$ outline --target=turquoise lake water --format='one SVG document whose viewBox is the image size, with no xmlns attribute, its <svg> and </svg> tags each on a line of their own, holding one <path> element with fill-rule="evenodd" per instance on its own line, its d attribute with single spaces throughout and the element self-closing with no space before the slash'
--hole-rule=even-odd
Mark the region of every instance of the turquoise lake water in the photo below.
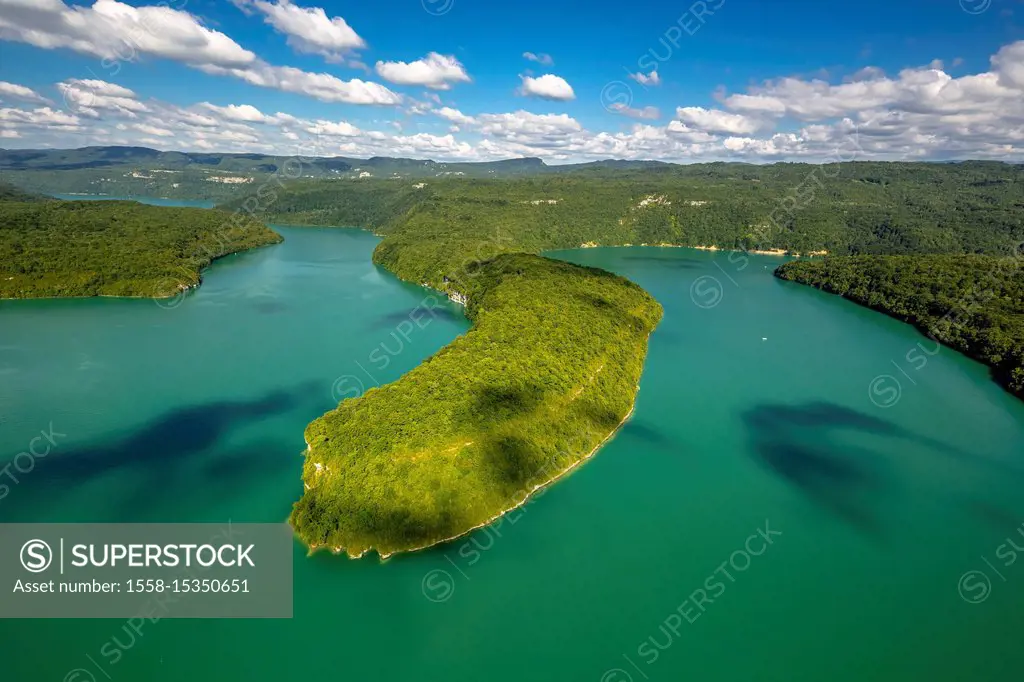
<svg viewBox="0 0 1024 682">
<path fill-rule="evenodd" d="M 54 194 L 53 196 L 58 199 L 77 201 L 86 200 L 93 200 L 104 201 L 121 200 L 136 201 L 140 203 L 158 206 L 209 208 L 216 206 L 216 201 L 206 200 L 187 200 L 140 196 L 136 197 L 113 196 L 84 194 Z"/>
<path fill-rule="evenodd" d="M 98 680 L 180 681 L 345 679 L 402 681 L 721 681 L 1006 680 L 1024 670 L 1024 560 L 1006 565 L 1007 538 L 1024 548 L 1024 406 L 989 380 L 986 368 L 930 343 L 909 327 L 840 299 L 770 276 L 779 259 L 677 249 L 633 248 L 564 251 L 553 256 L 622 273 L 648 289 L 665 307 L 665 319 L 653 335 L 634 417 L 592 461 L 526 506 L 515 522 L 480 530 L 462 541 L 384 563 L 294 551 L 294 619 L 278 621 L 160 621 L 131 638 L 120 621 L 0 621 L 5 680 L 62 680 L 79 668 Z M 432 293 L 401 282 L 369 262 L 377 238 L 355 230 L 280 227 L 285 243 L 217 261 L 196 293 L 168 302 L 114 299 L 0 302 L 0 464 L 50 424 L 66 437 L 0 500 L 0 521 L 282 521 L 301 492 L 302 430 L 347 392 L 394 380 L 469 328 L 454 305 L 405 340 L 394 331 Z M 393 354 L 384 372 L 365 361 L 383 343 Z M 99 652 L 114 641 L 123 654 L 115 664 Z"/>
</svg>

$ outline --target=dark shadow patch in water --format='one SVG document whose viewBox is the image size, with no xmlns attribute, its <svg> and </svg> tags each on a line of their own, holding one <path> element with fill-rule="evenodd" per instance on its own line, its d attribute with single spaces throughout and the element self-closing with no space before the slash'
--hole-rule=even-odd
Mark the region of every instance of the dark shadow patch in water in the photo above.
<svg viewBox="0 0 1024 682">
<path fill-rule="evenodd" d="M 672 450 L 674 442 L 655 426 L 634 418 L 626 422 L 621 429 L 621 435 L 625 438 L 635 438 L 642 441 L 647 444 L 667 450 Z"/>
<path fill-rule="evenodd" d="M 871 470 L 865 461 L 857 461 L 850 457 L 851 452 L 835 452 L 828 449 L 795 444 L 790 442 L 762 442 L 756 447 L 763 464 L 797 488 L 810 500 L 822 508 L 867 533 L 877 536 L 881 534 L 880 526 L 861 499 L 870 489 L 880 487 L 881 480 L 877 473 Z M 872 454 L 861 451 L 861 455 Z"/>
<path fill-rule="evenodd" d="M 219 446 L 215 452 L 203 453 L 210 456 L 209 462 L 196 462 L 201 468 L 199 473 L 189 465 L 161 474 L 159 482 L 126 490 L 116 502 L 115 520 L 158 522 L 191 520 L 197 523 L 206 519 L 188 517 L 194 509 L 201 515 L 235 495 L 244 496 L 246 491 L 267 481 L 279 481 L 286 477 L 295 482 L 294 490 L 282 489 L 282 496 L 277 505 L 278 513 L 270 517 L 250 520 L 254 522 L 277 522 L 286 517 L 292 504 L 301 492 L 301 450 L 295 443 L 277 439 L 261 439 L 260 441 L 227 450 Z M 189 500 L 188 508 L 182 510 L 177 502 L 185 495 Z M 167 509 L 174 509 L 174 518 L 163 518 Z M 197 475 L 208 479 L 197 486 Z"/>
<path fill-rule="evenodd" d="M 197 405 L 172 411 L 158 418 L 134 434 L 119 441 L 94 447 L 66 451 L 46 467 L 47 475 L 60 479 L 77 479 L 95 476 L 120 467 L 138 467 L 161 468 L 175 466 L 184 459 L 211 448 L 236 425 L 251 420 L 265 418 L 294 409 L 303 395 L 308 394 L 308 389 L 301 391 L 275 391 L 252 401 L 222 401 Z"/>
<path fill-rule="evenodd" d="M 854 428 L 887 434 L 891 434 L 901 430 L 895 424 L 877 417 L 831 403 L 821 401 L 795 406 L 776 404 L 763 405 L 752 411 L 752 419 L 755 423 L 765 420 L 778 420 L 777 424 L 782 427 L 829 427 Z"/>
<path fill-rule="evenodd" d="M 215 459 L 203 465 L 203 473 L 213 481 L 211 485 L 245 485 L 247 482 L 293 467 L 296 481 L 300 480 L 302 463 L 301 452 L 294 447 L 294 443 L 290 444 L 281 440 L 271 441 L 262 440 L 247 447 L 240 447 L 218 455 Z"/>
<path fill-rule="evenodd" d="M 978 518 L 984 521 L 991 523 L 995 528 L 1004 529 L 1010 529 L 1015 528 L 1021 525 L 1022 519 L 1013 513 L 986 500 L 969 499 L 964 503 L 967 509 Z"/>
<path fill-rule="evenodd" d="M 264 300 L 253 304 L 254 309 L 261 314 L 269 315 L 282 313 L 287 311 L 290 309 L 288 305 L 280 301 L 274 300 Z"/>
<path fill-rule="evenodd" d="M 790 484 L 816 504 L 864 531 L 879 535 L 882 527 L 870 507 L 889 477 L 885 476 L 886 456 L 884 452 L 840 443 L 835 436 L 842 431 L 853 431 L 864 434 L 914 442 L 947 455 L 967 457 L 966 453 L 932 438 L 912 432 L 885 419 L 828 402 L 811 402 L 800 405 L 764 404 L 744 413 L 743 418 L 756 456 L 762 465 Z M 899 452 L 898 445 L 885 451 Z"/>
<path fill-rule="evenodd" d="M 171 411 L 141 426 L 126 437 L 99 438 L 83 446 L 66 446 L 62 441 L 52 455 L 39 462 L 32 473 L 31 495 L 27 484 L 13 505 L 0 505 L 0 517 L 6 521 L 71 520 L 53 516 L 53 501 L 71 488 L 102 476 L 119 476 L 132 483 L 118 486 L 116 494 L 102 504 L 91 505 L 88 517 L 76 516 L 76 522 L 170 521 L 203 521 L 204 512 L 221 504 L 226 495 L 245 492 L 246 487 L 291 474 L 298 485 L 301 468 L 301 444 L 278 438 L 260 438 L 241 446 L 223 442 L 235 432 L 289 412 L 311 419 L 324 412 L 316 397 L 327 389 L 317 382 L 305 382 L 287 390 L 272 391 L 251 400 L 222 400 Z M 173 518 L 162 518 L 183 498 L 190 504 Z M 301 488 L 297 488 L 289 500 L 282 500 L 283 515 Z"/>
<path fill-rule="evenodd" d="M 684 270 L 705 269 L 707 263 L 693 259 L 685 258 L 671 258 L 652 256 L 628 255 L 621 257 L 621 261 L 645 265 L 652 264 L 662 268 Z"/>
<path fill-rule="evenodd" d="M 674 351 L 683 348 L 685 349 L 689 339 L 687 335 L 676 332 L 664 327 L 664 323 L 654 331 L 650 338 L 649 345 L 663 346 Z"/>
</svg>

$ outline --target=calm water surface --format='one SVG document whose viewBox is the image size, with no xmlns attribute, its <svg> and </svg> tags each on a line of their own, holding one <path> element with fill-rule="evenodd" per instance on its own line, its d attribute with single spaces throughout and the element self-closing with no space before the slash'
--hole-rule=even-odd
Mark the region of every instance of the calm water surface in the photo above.
<svg viewBox="0 0 1024 682">
<path fill-rule="evenodd" d="M 216 201 L 206 200 L 188 200 L 135 196 L 116 196 L 85 194 L 54 194 L 53 196 L 58 199 L 77 201 L 86 200 L 111 201 L 118 200 L 136 201 L 140 203 L 158 206 L 211 208 L 216 205 Z"/>
<path fill-rule="evenodd" d="M 614 270 L 640 283 L 665 306 L 665 319 L 653 336 L 634 418 L 593 461 L 524 508 L 515 519 L 459 543 L 382 563 L 306 554 L 295 546 L 295 619 L 288 621 L 160 621 L 132 640 L 118 621 L 0 621 L 5 680 L 62 680 L 71 669 L 86 668 L 98 679 L 164 681 L 347 679 L 455 681 L 828 680 L 1004 680 L 1024 669 L 1024 558 L 1007 567 L 996 551 L 1024 522 L 1024 406 L 991 383 L 984 368 L 947 350 L 906 359 L 924 338 L 900 324 L 837 298 L 772 278 L 777 259 L 640 247 L 560 252 L 557 257 Z M 206 273 L 203 286 L 171 310 L 144 300 L 0 302 L 0 461 L 11 457 L 50 422 L 67 437 L 0 502 L 1 521 L 281 521 L 301 492 L 302 429 L 333 405 L 337 394 L 394 380 L 469 327 L 455 307 L 400 344 L 394 328 L 430 293 L 398 281 L 369 262 L 376 238 L 347 230 L 280 228 L 286 243 L 220 261 Z M 992 588 L 980 604 L 961 598 L 960 577 L 973 569 L 988 573 Z M 98 652 L 114 638 L 126 651 L 114 665 Z M 381 344 L 395 353 L 384 370 L 367 361 Z M 961 590 L 971 600 L 983 595 L 977 574 Z M 747 540 L 767 528 L 773 543 Z"/>
</svg>

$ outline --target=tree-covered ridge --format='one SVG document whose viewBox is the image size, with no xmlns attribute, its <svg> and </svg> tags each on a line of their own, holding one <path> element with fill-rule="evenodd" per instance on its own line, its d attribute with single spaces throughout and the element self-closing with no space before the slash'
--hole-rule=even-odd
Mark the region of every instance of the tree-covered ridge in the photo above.
<svg viewBox="0 0 1024 682">
<path fill-rule="evenodd" d="M 15 201 L 26 202 L 45 201 L 50 199 L 44 196 L 27 192 L 15 186 L 5 182 L 0 182 L 0 201 Z"/>
<path fill-rule="evenodd" d="M 996 380 L 1024 399 L 1024 253 L 1008 257 L 980 256 L 888 256 L 829 258 L 818 261 L 797 261 L 784 264 L 775 272 L 779 277 L 809 285 L 837 294 L 914 325 L 933 338 L 990 366 Z"/>
<path fill-rule="evenodd" d="M 438 196 L 425 186 L 367 183 L 354 192 L 340 192 L 323 184 L 301 184 L 277 196 L 272 209 L 282 222 L 363 225 L 385 234 L 373 259 L 407 281 L 425 284 L 466 300 L 473 329 L 393 384 L 348 401 L 307 427 L 308 450 L 304 472 L 305 492 L 290 517 L 298 534 L 312 547 L 328 546 L 357 556 L 372 548 L 383 555 L 423 547 L 460 535 L 522 502 L 530 493 L 584 460 L 628 415 L 635 396 L 649 336 L 661 315 L 660 306 L 636 285 L 609 273 L 546 259 L 532 254 L 553 242 L 540 229 L 548 219 L 543 211 L 560 203 L 534 203 L 533 189 L 507 185 L 517 193 L 495 198 L 474 196 L 474 187 L 502 188 L 492 182 L 460 181 L 453 197 Z"/>
<path fill-rule="evenodd" d="M 282 241 L 279 235 L 253 219 L 212 210 L 150 206 L 128 201 L 44 201 L 40 202 L 0 201 L 0 298 L 21 298 L 87 296 L 169 297 L 200 283 L 200 272 L 215 259 L 239 251 Z"/>
<path fill-rule="evenodd" d="M 470 302 L 466 313 L 475 324 L 470 331 L 394 383 L 353 398 L 308 426 L 305 436 L 310 446 L 303 473 L 306 490 L 290 517 L 297 532 L 311 547 L 329 546 L 357 556 L 373 548 L 383 555 L 426 546 L 464 533 L 522 502 L 529 494 L 579 463 L 613 432 L 631 410 L 643 364 L 648 337 L 661 316 L 660 306 L 636 285 L 609 273 L 524 254 L 507 254 L 469 268 L 458 279 Z"/>
<path fill-rule="evenodd" d="M 228 207 L 267 207 L 261 216 L 276 223 L 365 226 L 384 236 L 373 259 L 402 278 L 469 299 L 467 312 L 476 324 L 468 334 L 395 383 L 346 402 L 307 428 L 306 492 L 293 511 L 292 524 L 311 547 L 328 546 L 357 555 L 371 548 L 386 553 L 418 548 L 463 533 L 520 501 L 530 490 L 585 457 L 616 425 L 632 401 L 648 334 L 659 316 L 659 306 L 624 280 L 534 256 L 544 250 L 592 244 L 669 244 L 845 253 L 999 252 L 1024 237 L 1021 204 L 1024 175 L 1020 167 L 985 163 L 951 165 L 855 163 L 829 166 L 785 164 L 762 168 L 734 164 L 614 170 L 596 167 L 572 172 L 506 180 L 296 182 L 266 201 L 240 200 Z M 542 467 L 554 456 L 556 467 Z"/>
<path fill-rule="evenodd" d="M 804 164 L 663 166 L 641 170 L 610 170 L 604 167 L 505 180 L 440 179 L 431 181 L 366 180 L 355 182 L 301 181 L 288 186 L 271 202 L 264 202 L 269 220 L 296 224 L 360 225 L 385 234 L 411 229 L 410 235 L 432 230 L 434 240 L 461 240 L 468 230 L 477 235 L 500 228 L 517 236 L 517 248 L 531 251 L 579 246 L 584 243 L 707 246 L 741 249 L 776 249 L 803 254 L 824 251 L 838 255 L 937 253 L 996 253 L 1024 239 L 1024 166 L 979 162 L 949 164 L 858 162 L 817 166 Z M 461 226 L 452 236 L 445 228 L 453 223 Z"/>
<path fill-rule="evenodd" d="M 316 156 L 318 147 L 297 147 L 293 156 L 251 154 L 163 152 L 141 147 L 93 147 L 65 150 L 0 150 L 0 175 L 24 189 L 51 194 L 87 193 L 114 196 L 150 196 L 228 201 L 238 196 L 240 190 L 256 191 L 263 184 L 302 178 L 321 178 L 343 186 L 371 182 L 442 182 L 446 179 L 493 179 L 570 177 L 585 180 L 614 180 L 639 185 L 657 181 L 660 186 L 707 190 L 728 199 L 731 190 L 747 191 L 753 184 L 762 186 L 760 194 L 777 198 L 792 196 L 797 203 L 809 207 L 841 197 L 846 202 L 879 196 L 873 190 L 883 189 L 897 206 L 905 203 L 911 214 L 922 210 L 916 203 L 955 202 L 959 195 L 984 197 L 996 206 L 1015 192 L 1019 203 L 1022 166 L 982 160 L 944 164 L 909 162 L 860 162 L 826 165 L 784 163 L 761 165 L 722 162 L 681 165 L 661 162 L 609 160 L 575 164 L 547 165 L 539 159 L 524 158 L 489 162 L 449 162 L 383 157 L 366 159 Z M 853 148 L 839 151 L 855 155 Z"/>
<path fill-rule="evenodd" d="M 513 159 L 505 161 L 473 163 L 454 163 L 383 157 L 367 159 L 316 156 L 318 144 L 297 145 L 293 155 L 272 155 L 253 153 L 188 152 L 160 151 L 143 147 L 105 146 L 74 149 L 0 150 L 0 173 L 10 181 L 26 189 L 51 194 L 92 194 L 118 197 L 151 196 L 179 199 L 207 199 L 226 201 L 238 196 L 240 188 L 255 189 L 263 185 L 296 178 L 329 178 L 337 180 L 354 180 L 364 177 L 389 178 L 430 178 L 448 176 L 483 177 L 502 177 L 543 172 L 548 168 L 540 159 Z"/>
</svg>

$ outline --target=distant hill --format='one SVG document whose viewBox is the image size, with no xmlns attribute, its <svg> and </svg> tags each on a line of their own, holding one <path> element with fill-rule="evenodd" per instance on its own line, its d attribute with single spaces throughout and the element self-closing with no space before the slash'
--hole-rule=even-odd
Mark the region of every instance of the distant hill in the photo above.
<svg viewBox="0 0 1024 682">
<path fill-rule="evenodd" d="M 227 200 L 238 195 L 239 185 L 257 186 L 269 180 L 304 178 L 339 179 L 391 178 L 402 179 L 422 179 L 446 177 L 495 178 L 545 173 L 562 168 L 548 166 L 538 157 L 474 163 L 452 163 L 389 157 L 362 159 L 347 157 L 310 157 L 294 162 L 295 157 L 259 154 L 165 152 L 143 147 L 98 146 L 66 150 L 0 150 L 0 174 L 7 181 L 27 190 L 49 194 L 97 194 L 122 197 L 155 196 L 174 198 Z"/>
<path fill-rule="evenodd" d="M 264 199 L 294 180 L 410 180 L 416 182 L 454 178 L 488 179 L 564 177 L 618 179 L 638 188 L 654 182 L 651 192 L 664 181 L 700 187 L 701 192 L 736 189 L 745 194 L 758 187 L 774 186 L 771 192 L 755 192 L 777 200 L 787 193 L 803 197 L 830 178 L 900 194 L 908 186 L 929 196 L 938 185 L 944 191 L 986 187 L 995 194 L 1018 191 L 1023 166 L 993 161 L 971 161 L 945 164 L 898 162 L 858 162 L 842 164 L 842 178 L 838 166 L 786 163 L 760 165 L 734 162 L 679 164 L 656 161 L 608 159 L 576 164 L 549 165 L 537 157 L 484 162 L 448 162 L 386 157 L 369 158 L 333 157 L 301 158 L 258 154 L 164 152 L 143 147 L 117 147 L 105 146 L 66 150 L 0 150 L 0 178 L 24 190 L 45 194 L 94 194 L 121 197 L 148 196 L 226 202 L 251 194 L 269 182 L 262 195 Z M 815 196 L 812 204 L 820 205 L 822 196 Z M 824 167 L 830 175 L 818 177 Z M 917 202 L 910 196 L 909 206 Z"/>
<path fill-rule="evenodd" d="M 33 202 L 49 200 L 49 197 L 37 194 L 26 192 L 8 183 L 0 181 L 0 201 Z"/>
<path fill-rule="evenodd" d="M 95 146 L 75 149 L 0 150 L 0 171 L 36 170 L 79 170 L 93 168 L 118 168 L 122 167 L 179 170 L 199 166 L 228 171 L 257 172 L 275 172 L 291 156 L 238 153 L 165 152 L 143 147 Z M 467 174 L 485 175 L 491 170 L 512 173 L 547 168 L 540 158 L 526 158 L 489 162 L 467 163 L 451 163 L 391 157 L 375 157 L 368 159 L 348 157 L 317 157 L 309 161 L 311 168 L 322 171 L 350 170 L 358 167 L 390 172 L 400 170 L 427 175 L 454 169 Z"/>
<path fill-rule="evenodd" d="M 787 251 L 804 254 L 827 252 L 834 255 L 950 253 L 999 253 L 1024 240 L 1024 166 L 984 162 L 956 164 L 853 162 L 840 165 L 779 164 L 764 166 L 719 163 L 687 165 L 628 163 L 612 169 L 603 161 L 563 172 L 503 179 L 444 178 L 400 181 L 369 178 L 357 181 L 300 180 L 274 190 L 272 202 L 247 189 L 221 205 L 230 210 L 251 210 L 270 223 L 365 226 L 381 235 L 414 224 L 431 224 L 435 246 L 444 243 L 459 224 L 470 223 L 491 236 L 497 228 L 521 230 L 521 246 L 535 249 L 568 248 L 591 242 L 606 244 L 670 244 Z"/>
</svg>

